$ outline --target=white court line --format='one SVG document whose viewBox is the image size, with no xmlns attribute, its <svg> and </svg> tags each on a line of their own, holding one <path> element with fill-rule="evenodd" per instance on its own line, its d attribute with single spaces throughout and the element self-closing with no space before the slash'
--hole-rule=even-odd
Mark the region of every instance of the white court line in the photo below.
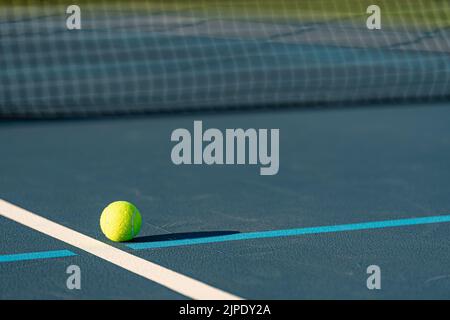
<svg viewBox="0 0 450 320">
<path fill-rule="evenodd" d="M 56 223 L 17 206 L 0 199 L 0 215 L 40 232 L 69 244 L 125 269 L 157 283 L 185 296 L 193 299 L 208 300 L 240 300 L 241 298 L 174 271 L 133 255 L 107 244 Z"/>
</svg>

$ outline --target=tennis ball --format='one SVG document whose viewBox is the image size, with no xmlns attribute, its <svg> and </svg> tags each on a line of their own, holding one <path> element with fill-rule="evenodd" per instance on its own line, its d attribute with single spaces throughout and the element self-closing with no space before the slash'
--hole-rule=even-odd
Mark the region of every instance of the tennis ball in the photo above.
<svg viewBox="0 0 450 320">
<path fill-rule="evenodd" d="M 132 204 L 126 201 L 117 201 L 108 205 L 103 211 L 100 218 L 100 227 L 105 236 L 109 239 L 116 242 L 128 241 L 134 238 L 140 231 L 142 220 L 139 210 Z"/>
</svg>

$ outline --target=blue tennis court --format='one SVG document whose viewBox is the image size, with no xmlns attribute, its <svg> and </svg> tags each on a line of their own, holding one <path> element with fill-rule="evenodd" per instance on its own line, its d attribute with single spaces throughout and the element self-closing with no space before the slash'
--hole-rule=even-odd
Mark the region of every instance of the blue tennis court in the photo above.
<svg viewBox="0 0 450 320">
<path fill-rule="evenodd" d="M 157 10 L 145 1 L 149 7 L 112 8 L 91 7 L 83 12 L 83 29 L 69 31 L 65 29 L 66 13 L 55 6 L 10 10 L 0 16 L 0 146 L 0 299 L 175 299 L 196 298 L 296 299 L 450 299 L 450 105 L 450 34 L 446 26 L 403 22 L 399 26 L 389 25 L 378 31 L 368 31 L 363 22 L 367 13 L 351 18 L 309 19 L 305 16 L 229 17 L 221 6 L 220 15 L 193 10 Z M 175 129 L 184 128 L 193 134 L 195 121 L 203 122 L 203 129 L 279 129 L 279 171 L 273 175 L 260 175 L 259 165 L 175 165 L 171 159 L 175 142 L 170 140 Z M 127 200 L 139 207 L 143 220 L 140 235 L 128 242 L 112 242 L 103 235 L 98 222 L 104 206 L 116 200 Z M 81 269 L 81 290 L 67 289 L 68 267 L 74 265 Z M 381 290 L 368 289 L 368 267 L 375 265 L 381 269 Z"/>
</svg>

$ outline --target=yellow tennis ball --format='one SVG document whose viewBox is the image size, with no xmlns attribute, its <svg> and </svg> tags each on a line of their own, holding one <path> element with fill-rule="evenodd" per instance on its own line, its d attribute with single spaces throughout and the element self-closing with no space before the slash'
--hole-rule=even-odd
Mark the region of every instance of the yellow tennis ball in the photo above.
<svg viewBox="0 0 450 320">
<path fill-rule="evenodd" d="M 108 205 L 103 211 L 100 218 L 100 227 L 105 236 L 109 239 L 116 242 L 128 241 L 134 238 L 140 231 L 142 220 L 139 210 L 132 204 L 126 201 L 117 201 Z"/>
</svg>

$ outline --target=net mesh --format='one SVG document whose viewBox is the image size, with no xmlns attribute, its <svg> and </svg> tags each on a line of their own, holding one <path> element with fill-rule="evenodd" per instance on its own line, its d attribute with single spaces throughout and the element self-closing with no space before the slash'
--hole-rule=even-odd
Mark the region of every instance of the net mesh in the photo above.
<svg viewBox="0 0 450 320">
<path fill-rule="evenodd" d="M 352 103 L 383 103 L 387 101 L 450 100 L 450 0 L 238 0 L 172 0 L 160 1 L 118 0 L 64 1 L 13 0 L 0 2 L 0 117 L 54 117 L 233 108 L 237 109 L 325 104 L 341 105 Z M 382 30 L 369 30 L 366 25 L 368 7 L 373 3 L 381 8 Z M 67 30 L 67 6 L 77 4 L 81 10 L 81 30 Z"/>
</svg>

